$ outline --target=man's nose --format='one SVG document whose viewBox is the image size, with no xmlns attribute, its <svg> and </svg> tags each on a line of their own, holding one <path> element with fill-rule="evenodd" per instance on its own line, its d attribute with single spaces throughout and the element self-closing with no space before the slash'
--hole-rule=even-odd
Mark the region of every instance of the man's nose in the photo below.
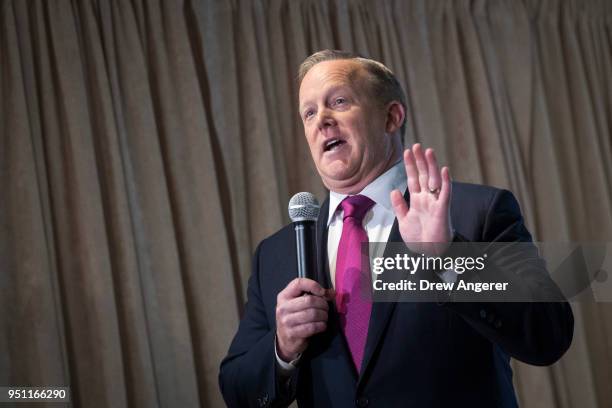
<svg viewBox="0 0 612 408">
<path fill-rule="evenodd" d="M 331 112 L 327 109 L 324 109 L 319 112 L 318 123 L 318 127 L 322 129 L 324 128 L 331 127 L 336 125 L 336 122 Z"/>
</svg>

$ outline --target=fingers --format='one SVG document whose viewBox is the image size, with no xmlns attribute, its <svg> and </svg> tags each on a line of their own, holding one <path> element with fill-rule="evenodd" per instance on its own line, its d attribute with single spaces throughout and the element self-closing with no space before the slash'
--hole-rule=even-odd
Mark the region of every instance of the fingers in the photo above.
<svg viewBox="0 0 612 408">
<path fill-rule="evenodd" d="M 404 160 L 407 177 L 407 181 L 409 193 L 411 194 L 420 193 L 420 187 L 418 177 L 418 173 L 415 161 L 414 155 L 410 149 L 406 149 L 404 153 Z"/>
<path fill-rule="evenodd" d="M 329 307 L 326 299 L 322 297 L 305 294 L 306 295 L 301 296 L 281 302 L 279 301 L 277 304 L 277 308 L 281 310 L 281 312 L 286 313 L 293 313 L 308 309 L 318 309 L 326 311 L 330 308 Z"/>
<path fill-rule="evenodd" d="M 307 278 L 296 278 L 288 284 L 286 288 L 278 294 L 279 299 L 291 299 L 300 296 L 305 292 L 310 293 L 317 296 L 323 296 L 326 294 L 326 290 L 320 286 L 318 282 Z"/>
<path fill-rule="evenodd" d="M 428 190 L 433 191 L 441 188 L 441 176 L 440 171 L 435 153 L 433 149 L 429 148 L 425 152 L 425 158 L 427 163 L 428 173 Z"/>
<path fill-rule="evenodd" d="M 441 171 L 441 178 L 442 180 L 440 193 L 438 199 L 445 203 L 450 202 L 451 192 L 452 194 L 452 186 L 450 174 L 448 167 L 444 166 Z"/>
<path fill-rule="evenodd" d="M 285 315 L 280 318 L 280 323 L 288 327 L 293 327 L 313 322 L 327 322 L 328 318 L 328 313 L 326 310 L 316 309 L 308 309 L 297 312 Z"/>
<path fill-rule="evenodd" d="M 428 182 L 429 178 L 428 171 L 428 166 L 420 143 L 418 143 L 413 146 L 413 152 L 418 172 L 418 179 L 420 190 L 428 191 L 429 189 Z"/>
<path fill-rule="evenodd" d="M 407 214 L 409 210 L 407 203 L 400 191 L 396 189 L 390 193 L 390 197 L 393 209 L 397 218 L 400 219 L 404 218 Z"/>
<path fill-rule="evenodd" d="M 428 192 L 436 191 L 442 188 L 443 180 L 441 171 L 439 167 L 436 155 L 434 150 L 429 148 L 424 151 L 420 143 L 416 143 L 411 149 L 407 149 L 404 153 L 404 160 L 408 182 L 408 189 L 411 194 L 423 191 Z"/>
<path fill-rule="evenodd" d="M 326 322 L 309 322 L 292 328 L 292 332 L 293 336 L 300 338 L 307 338 L 312 336 L 315 334 L 320 333 L 326 330 L 327 324 Z"/>
</svg>

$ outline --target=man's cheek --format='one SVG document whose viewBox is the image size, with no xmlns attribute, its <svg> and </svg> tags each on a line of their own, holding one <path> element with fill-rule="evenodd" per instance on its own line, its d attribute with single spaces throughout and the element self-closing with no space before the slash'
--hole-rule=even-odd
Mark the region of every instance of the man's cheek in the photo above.
<svg viewBox="0 0 612 408">
<path fill-rule="evenodd" d="M 316 144 L 315 144 L 313 139 L 307 137 L 307 142 L 309 146 L 311 154 L 312 154 L 314 157 L 317 151 Z"/>
</svg>

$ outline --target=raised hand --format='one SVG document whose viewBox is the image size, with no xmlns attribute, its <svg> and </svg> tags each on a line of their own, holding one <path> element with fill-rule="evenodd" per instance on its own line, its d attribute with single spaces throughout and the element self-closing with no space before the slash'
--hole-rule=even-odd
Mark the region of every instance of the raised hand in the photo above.
<svg viewBox="0 0 612 408">
<path fill-rule="evenodd" d="M 415 144 L 411 149 L 404 150 L 404 161 L 407 177 L 407 182 L 410 199 L 409 207 L 400 190 L 393 190 L 390 197 L 399 225 L 400 232 L 403 240 L 411 251 L 428 255 L 441 255 L 448 247 L 452 239 L 452 227 L 450 217 L 451 182 L 448 167 L 443 167 L 440 171 L 434 151 L 429 148 L 424 153 L 420 144 Z"/>
</svg>

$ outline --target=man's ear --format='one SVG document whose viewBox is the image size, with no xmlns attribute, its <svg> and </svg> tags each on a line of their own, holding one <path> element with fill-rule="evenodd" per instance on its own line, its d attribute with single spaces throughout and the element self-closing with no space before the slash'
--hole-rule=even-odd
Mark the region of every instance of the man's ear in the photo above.
<svg viewBox="0 0 612 408">
<path fill-rule="evenodd" d="M 402 104 L 397 101 L 392 101 L 387 104 L 386 110 L 387 114 L 385 128 L 386 133 L 393 133 L 399 129 L 404 121 L 405 115 L 406 114 L 405 109 Z"/>
</svg>

